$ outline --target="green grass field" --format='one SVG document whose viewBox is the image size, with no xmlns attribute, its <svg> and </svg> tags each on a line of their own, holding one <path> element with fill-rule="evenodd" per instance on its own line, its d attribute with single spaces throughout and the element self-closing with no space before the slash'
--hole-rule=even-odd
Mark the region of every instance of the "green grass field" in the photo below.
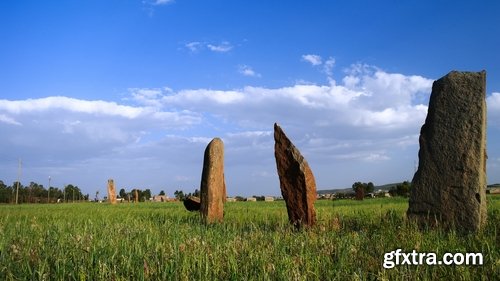
<svg viewBox="0 0 500 281">
<path fill-rule="evenodd" d="M 150 203 L 109 205 L 93 203 L 37 205 L 0 205 L 0 280 L 256 280 L 437 280 L 500 280 L 499 226 L 500 218 L 500 196 L 488 196 L 488 223 L 484 231 L 474 236 L 436 230 L 422 231 L 405 219 L 408 199 L 398 198 L 369 199 L 361 202 L 349 200 L 331 201 L 316 201 L 318 224 L 311 230 L 295 231 L 288 223 L 284 202 L 244 202 L 226 203 L 224 224 L 201 226 L 198 213 L 188 213 L 180 203 Z M 457 266 L 400 265 L 390 269 L 383 269 L 384 253 L 400 248 L 407 252 L 435 252 L 439 256 L 446 252 L 481 252 L 484 256 L 484 264 L 480 266 L 465 265 Z"/>
</svg>

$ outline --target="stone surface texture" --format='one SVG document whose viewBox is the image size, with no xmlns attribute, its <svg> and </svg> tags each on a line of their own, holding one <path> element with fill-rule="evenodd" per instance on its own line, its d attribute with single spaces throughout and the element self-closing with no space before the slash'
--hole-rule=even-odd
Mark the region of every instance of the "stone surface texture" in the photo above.
<svg viewBox="0 0 500 281">
<path fill-rule="evenodd" d="M 200 209 L 201 216 L 204 223 L 222 222 L 224 213 L 224 205 L 226 198 L 226 188 L 224 176 L 224 146 L 222 140 L 219 138 L 214 138 L 208 145 L 205 151 L 202 175 L 200 187 L 200 198 L 201 202 Z"/>
<path fill-rule="evenodd" d="M 139 196 L 138 191 L 136 188 L 134 191 L 134 202 L 137 203 L 139 202 Z"/>
<path fill-rule="evenodd" d="M 447 229 L 453 228 L 458 230 L 473 231 L 479 231 L 486 223 L 486 104 L 485 100 L 486 84 L 486 72 L 461 72 L 453 71 L 433 83 L 427 117 L 420 133 L 419 167 L 413 178 L 409 202 L 408 217 L 415 219 L 422 225 L 440 225 Z"/>
<path fill-rule="evenodd" d="M 304 225 L 310 227 L 314 225 L 316 221 L 316 214 L 314 206 L 316 199 L 316 185 L 314 176 L 307 162 L 298 150 L 285 134 L 278 124 L 274 124 L 275 156 L 281 191 L 283 197 L 286 203 L 289 221 L 298 228 Z"/>
<path fill-rule="evenodd" d="M 107 191 L 108 189 L 108 199 L 110 203 L 114 205 L 115 204 L 117 203 L 116 195 L 116 191 L 114 181 L 113 179 L 109 179 L 108 182 Z"/>
</svg>

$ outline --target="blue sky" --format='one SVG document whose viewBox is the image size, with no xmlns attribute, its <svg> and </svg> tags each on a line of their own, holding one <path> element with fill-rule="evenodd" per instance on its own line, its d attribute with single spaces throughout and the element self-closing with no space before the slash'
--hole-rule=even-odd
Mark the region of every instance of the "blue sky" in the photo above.
<svg viewBox="0 0 500 281">
<path fill-rule="evenodd" d="M 231 1 L 147 0 L 111 1 L 0 1 L 0 144 L 0 179 L 9 184 L 17 178 L 17 159 L 23 159 L 23 184 L 33 181 L 44 184 L 51 175 L 53 185 L 76 184 L 87 193 L 104 192 L 107 178 L 113 178 L 119 188 L 150 188 L 156 193 L 163 189 L 171 196 L 176 189 L 191 191 L 199 187 L 204 147 L 214 137 L 222 137 L 226 150 L 226 177 L 229 195 L 276 195 L 280 193 L 273 152 L 272 123 L 278 122 L 307 159 L 315 175 L 318 188 L 349 187 L 354 181 L 373 181 L 376 185 L 412 179 L 418 149 L 418 134 L 425 117 L 432 82 L 452 70 L 487 71 L 488 135 L 488 177 L 490 183 L 500 182 L 500 55 L 497 50 L 500 43 L 500 4 L 495 1 L 415 1 L 294 1 Z"/>
</svg>

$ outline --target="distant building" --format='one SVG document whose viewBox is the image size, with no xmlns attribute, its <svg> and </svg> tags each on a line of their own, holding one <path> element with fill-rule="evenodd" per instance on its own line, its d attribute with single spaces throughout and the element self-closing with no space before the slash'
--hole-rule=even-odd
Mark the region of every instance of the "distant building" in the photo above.
<svg viewBox="0 0 500 281">
<path fill-rule="evenodd" d="M 237 201 L 236 198 L 232 197 L 227 197 L 226 200 L 226 202 L 236 202 Z"/>
<path fill-rule="evenodd" d="M 166 202 L 171 201 L 167 195 L 157 195 L 150 198 L 150 201 L 155 202 Z"/>
<path fill-rule="evenodd" d="M 375 198 L 375 194 L 373 193 L 367 193 L 365 196 L 365 198 Z"/>
<path fill-rule="evenodd" d="M 274 197 L 268 196 L 267 195 L 264 199 L 265 202 L 270 202 L 274 201 Z"/>
<path fill-rule="evenodd" d="M 391 197 L 390 193 L 388 191 L 382 190 L 379 189 L 376 193 L 376 197 Z"/>
<path fill-rule="evenodd" d="M 494 187 L 490 187 L 492 188 L 487 188 L 487 194 L 500 194 L 500 188 Z"/>
<path fill-rule="evenodd" d="M 324 194 L 320 194 L 322 195 L 318 194 L 317 196 L 317 199 L 332 199 L 334 198 L 334 194 L 328 193 Z"/>
<path fill-rule="evenodd" d="M 254 197 L 247 197 L 246 200 L 248 202 L 255 202 L 258 200 Z"/>
</svg>

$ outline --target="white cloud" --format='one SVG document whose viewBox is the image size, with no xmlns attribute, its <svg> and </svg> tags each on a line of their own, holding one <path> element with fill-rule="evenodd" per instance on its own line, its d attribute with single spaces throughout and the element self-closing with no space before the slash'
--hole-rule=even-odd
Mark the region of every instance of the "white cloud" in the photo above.
<svg viewBox="0 0 500 281">
<path fill-rule="evenodd" d="M 105 183 L 107 178 L 113 177 L 119 182 L 125 182 L 128 187 L 147 186 L 172 193 L 177 188 L 191 193 L 199 184 L 204 148 L 213 137 L 221 137 L 225 145 L 225 163 L 228 192 L 233 195 L 280 194 L 273 153 L 274 144 L 272 126 L 277 121 L 306 158 L 314 171 L 319 188 L 349 185 L 355 180 L 390 180 L 411 179 L 414 161 L 417 157 L 419 132 L 426 115 L 432 80 L 420 76 L 389 73 L 375 67 L 366 65 L 354 65 L 347 69 L 344 77 L 325 85 L 296 84 L 279 88 L 251 87 L 229 90 L 202 89 L 136 88 L 129 89 L 129 97 L 120 103 L 115 102 L 86 100 L 64 97 L 53 97 L 12 101 L 0 99 L 0 147 L 10 148 L 2 151 L 1 158 L 14 162 L 12 171 L 4 169 L 7 164 L 0 162 L 0 168 L 15 176 L 15 161 L 20 157 L 29 164 L 25 175 L 45 174 L 57 175 L 51 170 L 63 171 L 70 182 L 97 189 L 95 181 Z M 500 111 L 500 93 L 496 92 L 487 98 L 490 124 Z M 495 142 L 489 140 L 490 151 Z M 491 153 L 491 160 L 499 156 Z"/>
<path fill-rule="evenodd" d="M 52 157 L 56 159 L 75 159 L 81 157 L 85 158 L 99 155 L 104 151 L 110 152 L 130 143 L 136 143 L 149 133 L 156 133 L 163 130 L 184 130 L 201 122 L 201 115 L 186 110 L 174 111 L 166 111 L 159 108 L 148 106 L 131 106 L 118 104 L 114 102 L 83 100 L 65 97 L 49 97 L 45 98 L 21 100 L 0 100 L 0 117 L 1 121 L 15 125 L 22 124 L 22 130 L 2 129 L 3 137 L 0 141 L 1 147 L 19 147 L 20 151 L 10 151 L 6 153 L 24 153 L 40 161 Z"/>
<path fill-rule="evenodd" d="M 359 74 L 355 77 L 350 77 L 349 81 L 357 80 L 356 84 L 351 82 L 342 85 L 331 84 L 322 86 L 314 85 L 297 85 L 275 89 L 256 87 L 246 87 L 242 89 L 229 91 L 218 91 L 205 89 L 189 90 L 184 90 L 164 98 L 163 102 L 180 107 L 187 106 L 193 111 L 208 110 L 218 116 L 223 116 L 229 120 L 237 120 L 238 124 L 260 124 L 260 127 L 284 118 L 309 126 L 313 124 L 326 124 L 339 123 L 357 127 L 404 128 L 411 124 L 417 124 L 425 118 L 427 106 L 422 104 L 413 104 L 414 97 L 429 94 L 432 81 L 418 76 L 406 76 L 398 74 L 392 74 L 377 70 L 373 72 Z M 289 112 L 295 112 L 291 117 Z M 231 105 L 230 109 L 225 105 Z"/>
<path fill-rule="evenodd" d="M 205 42 L 193 41 L 194 42 L 189 42 L 183 45 L 192 53 L 197 53 L 205 49 L 207 49 L 213 52 L 220 53 L 226 53 L 232 50 L 234 47 L 230 42 L 226 41 L 224 41 L 218 44 Z"/>
<path fill-rule="evenodd" d="M 328 77 L 329 81 L 333 81 L 332 77 L 333 75 L 333 69 L 335 65 L 336 60 L 332 57 L 329 57 L 327 60 L 323 61 L 322 57 L 318 55 L 312 54 L 308 54 L 306 55 L 302 55 L 302 60 L 307 62 L 316 67 L 317 66 L 322 66 L 322 70 L 321 71 Z"/>
<path fill-rule="evenodd" d="M 500 127 L 500 93 L 498 92 L 493 92 L 491 95 L 486 98 L 487 104 L 488 121 L 487 121 L 489 125 L 494 125 L 492 126 Z"/>
<path fill-rule="evenodd" d="M 59 109 L 83 113 L 101 115 L 119 116 L 131 119 L 138 117 L 139 115 L 147 113 L 149 110 L 146 108 L 142 108 L 120 105 L 114 102 L 108 102 L 99 100 L 95 101 L 80 100 L 73 98 L 59 96 L 36 99 L 21 100 L 17 101 L 0 100 L 0 111 L 8 112 L 13 114 L 17 114 L 33 112 L 42 112 L 55 109 Z"/>
<path fill-rule="evenodd" d="M 156 8 L 161 6 L 165 6 L 169 4 L 171 4 L 175 2 L 175 0 L 143 0 L 142 3 L 145 11 L 148 13 L 149 17 L 153 17 Z"/>
<path fill-rule="evenodd" d="M 306 55 L 302 55 L 302 60 L 308 62 L 314 66 L 317 66 L 322 64 L 322 60 L 321 56 L 312 54 L 308 54 Z"/>
<path fill-rule="evenodd" d="M 151 4 L 154 5 L 164 5 L 169 4 L 175 2 L 174 0 L 154 0 L 156 1 L 152 1 Z"/>
<path fill-rule="evenodd" d="M 18 126 L 23 125 L 22 124 L 18 122 L 14 119 L 13 118 L 3 114 L 0 114 L 0 122 L 7 123 L 5 124 L 16 125 Z"/>
<path fill-rule="evenodd" d="M 166 96 L 162 98 L 162 102 L 179 106 L 190 108 L 194 108 L 199 111 L 198 105 L 201 103 L 206 103 L 207 106 L 214 105 L 221 105 L 232 104 L 245 99 L 244 94 L 238 91 L 225 91 L 217 90 L 200 89 L 196 90 L 184 90 L 180 91 L 174 95 Z"/>
<path fill-rule="evenodd" d="M 500 111 L 500 93 L 498 92 L 494 92 L 489 96 L 487 97 L 487 101 L 489 109 L 495 111 Z"/>
<path fill-rule="evenodd" d="M 230 137 L 238 137 L 247 138 L 251 137 L 251 138 L 255 137 L 270 136 L 274 133 L 271 131 L 244 131 L 246 132 L 228 133 L 226 134 Z"/>
<path fill-rule="evenodd" d="M 329 57 L 329 59 L 324 62 L 324 71 L 327 76 L 330 77 L 333 75 L 333 68 L 335 65 L 335 59 L 331 57 Z"/>
<path fill-rule="evenodd" d="M 216 52 L 223 53 L 228 52 L 233 49 L 233 47 L 229 42 L 225 41 L 220 44 L 216 45 L 212 44 L 207 44 L 206 47 L 210 50 L 214 52 Z"/>
<path fill-rule="evenodd" d="M 250 66 L 246 65 L 240 65 L 238 68 L 238 72 L 243 75 L 245 76 L 254 77 L 261 77 L 261 75 L 253 70 Z"/>
<path fill-rule="evenodd" d="M 202 47 L 203 49 L 203 44 L 200 42 L 194 41 L 196 42 L 190 42 L 185 44 L 185 47 L 189 49 L 192 52 L 197 52 L 201 50 Z"/>
</svg>

